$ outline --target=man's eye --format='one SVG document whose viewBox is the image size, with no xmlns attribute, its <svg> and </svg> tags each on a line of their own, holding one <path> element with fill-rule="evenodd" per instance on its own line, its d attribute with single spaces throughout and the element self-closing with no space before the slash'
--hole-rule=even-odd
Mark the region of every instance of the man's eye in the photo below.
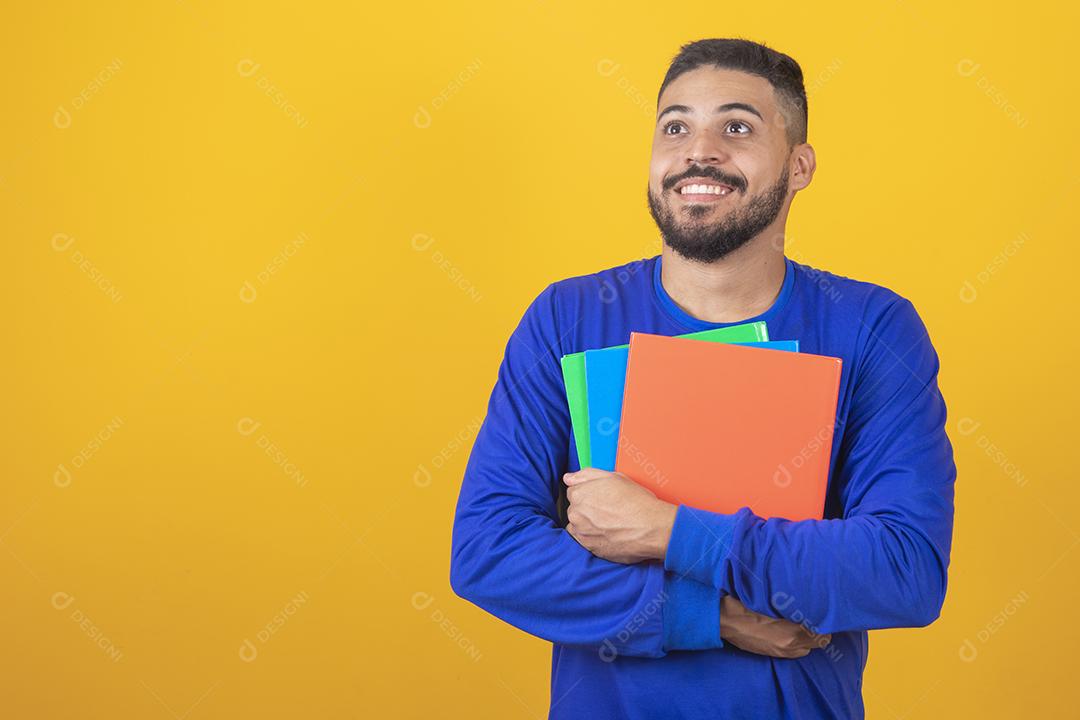
<svg viewBox="0 0 1080 720">
<path fill-rule="evenodd" d="M 677 121 L 669 121 L 664 127 L 664 134 L 674 134 L 668 131 L 673 127 L 685 127 L 681 122 Z M 682 134 L 680 133 L 673 133 L 676 134 Z"/>
<path fill-rule="evenodd" d="M 733 121 L 726 126 L 729 128 L 733 126 L 740 126 L 746 130 L 737 132 L 735 134 L 746 134 L 750 131 L 750 127 L 745 123 L 741 121 Z"/>
</svg>

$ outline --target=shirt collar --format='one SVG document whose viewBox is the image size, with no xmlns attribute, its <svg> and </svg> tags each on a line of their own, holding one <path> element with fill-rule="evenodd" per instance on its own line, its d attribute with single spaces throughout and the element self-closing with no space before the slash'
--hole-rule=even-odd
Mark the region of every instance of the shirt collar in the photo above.
<svg viewBox="0 0 1080 720">
<path fill-rule="evenodd" d="M 759 321 L 768 322 L 776 317 L 784 307 L 792 291 L 796 272 L 793 261 L 785 255 L 785 277 L 778 295 L 770 307 L 759 315 L 739 321 L 723 323 L 709 322 L 695 317 L 686 312 L 677 305 L 664 288 L 661 280 L 662 254 L 655 257 L 653 272 L 653 282 L 654 298 L 662 310 L 675 322 L 691 331 L 705 330 Z"/>
</svg>

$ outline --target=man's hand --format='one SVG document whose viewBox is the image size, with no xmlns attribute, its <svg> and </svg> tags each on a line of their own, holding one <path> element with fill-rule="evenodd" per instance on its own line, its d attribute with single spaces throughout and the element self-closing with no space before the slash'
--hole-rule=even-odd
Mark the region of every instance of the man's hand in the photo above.
<svg viewBox="0 0 1080 720">
<path fill-rule="evenodd" d="M 622 474 L 587 468 L 564 476 L 569 504 L 567 531 L 583 546 L 599 557 L 626 564 L 647 560 L 664 560 L 678 506 L 660 500 L 650 491 Z M 734 596 L 726 595 L 721 600 L 720 634 L 722 639 L 745 651 L 781 658 L 798 658 L 806 655 L 813 649 L 827 646 L 831 641 L 831 634 L 818 635 L 799 624 L 750 611 Z"/>
<path fill-rule="evenodd" d="M 564 475 L 569 503 L 567 531 L 583 546 L 597 556 L 611 561 L 628 564 L 646 560 L 664 560 L 678 506 L 660 500 L 649 490 L 621 474 L 590 468 L 586 469 Z"/>
<path fill-rule="evenodd" d="M 722 639 L 748 652 L 782 658 L 797 658 L 805 656 L 814 648 L 823 648 L 831 642 L 832 634 L 815 634 L 803 626 L 787 620 L 774 618 L 751 611 L 733 596 L 725 595 L 721 601 L 720 635 Z"/>
</svg>

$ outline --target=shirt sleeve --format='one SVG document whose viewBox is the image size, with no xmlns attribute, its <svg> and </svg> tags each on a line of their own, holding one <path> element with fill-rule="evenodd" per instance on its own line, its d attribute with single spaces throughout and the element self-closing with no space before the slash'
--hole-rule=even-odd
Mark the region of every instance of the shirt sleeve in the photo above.
<svg viewBox="0 0 1080 720">
<path fill-rule="evenodd" d="M 923 323 L 910 302 L 899 296 L 868 326 L 867 350 L 856 364 L 852 405 L 843 434 L 833 481 L 841 496 L 843 518 L 816 520 L 761 519 L 746 506 L 728 515 L 679 506 L 664 567 L 713 585 L 756 612 L 801 623 L 818 633 L 926 626 L 939 617 L 945 596 L 952 535 L 955 469 L 952 448 L 945 431 L 946 407 L 937 383 L 939 361 Z"/>
<path fill-rule="evenodd" d="M 660 658 L 670 651 L 720 648 L 720 593 L 714 586 L 666 569 L 660 561 L 624 565 L 596 557 L 558 524 L 558 493 L 569 459 L 570 420 L 560 366 L 560 337 L 554 285 L 549 285 L 530 305 L 508 342 L 484 419 L 469 457 L 459 494 L 452 533 L 450 583 L 455 593 L 520 629 L 554 643 L 594 648 L 607 661 L 619 655 Z"/>
</svg>

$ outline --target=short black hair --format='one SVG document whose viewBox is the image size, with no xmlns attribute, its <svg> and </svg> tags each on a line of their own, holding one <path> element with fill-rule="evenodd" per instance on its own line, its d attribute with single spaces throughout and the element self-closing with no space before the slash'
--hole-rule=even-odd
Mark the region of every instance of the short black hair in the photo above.
<svg viewBox="0 0 1080 720">
<path fill-rule="evenodd" d="M 683 45 L 668 69 L 657 96 L 657 104 L 665 88 L 680 75 L 705 65 L 740 71 L 759 76 L 767 80 L 773 87 L 782 111 L 787 121 L 787 131 L 789 146 L 807 142 L 808 106 L 801 67 L 793 58 L 759 43 L 741 38 L 715 38 L 699 40 Z"/>
</svg>

